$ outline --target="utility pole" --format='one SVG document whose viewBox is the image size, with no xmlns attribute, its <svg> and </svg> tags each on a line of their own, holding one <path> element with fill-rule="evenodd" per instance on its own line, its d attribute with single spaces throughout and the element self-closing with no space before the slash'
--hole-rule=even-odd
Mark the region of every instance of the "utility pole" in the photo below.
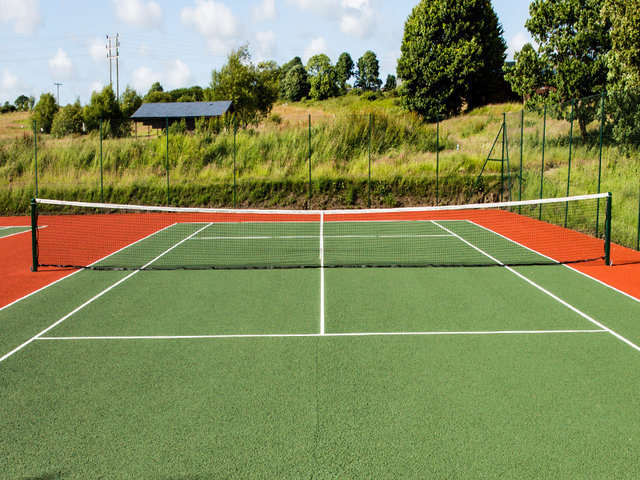
<svg viewBox="0 0 640 480">
<path fill-rule="evenodd" d="M 54 84 L 57 88 L 57 100 L 58 106 L 60 106 L 59 91 L 59 89 L 62 84 L 63 83 L 55 82 L 54 83 Z"/>
<path fill-rule="evenodd" d="M 107 57 L 109 60 L 109 72 L 110 76 L 109 83 L 112 87 L 112 59 L 116 58 L 115 59 L 116 71 L 116 96 L 119 101 L 119 45 L 120 47 L 119 38 L 119 33 L 114 36 L 106 35 L 107 43 L 106 47 L 107 51 Z"/>
</svg>

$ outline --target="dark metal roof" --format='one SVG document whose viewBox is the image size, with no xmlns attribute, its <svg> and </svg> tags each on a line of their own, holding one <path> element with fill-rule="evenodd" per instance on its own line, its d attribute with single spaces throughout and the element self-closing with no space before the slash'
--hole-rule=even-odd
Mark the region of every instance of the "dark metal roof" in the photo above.
<svg viewBox="0 0 640 480">
<path fill-rule="evenodd" d="M 159 118 L 169 118 L 212 117 L 224 115 L 230 109 L 232 101 L 210 101 L 208 102 L 189 102 L 167 103 L 144 103 L 131 117 L 132 119 Z"/>
</svg>

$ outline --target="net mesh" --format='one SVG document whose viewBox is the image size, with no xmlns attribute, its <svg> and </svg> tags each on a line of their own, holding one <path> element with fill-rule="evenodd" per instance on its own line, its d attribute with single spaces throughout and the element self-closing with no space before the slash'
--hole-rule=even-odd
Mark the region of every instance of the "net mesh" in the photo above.
<svg viewBox="0 0 640 480">
<path fill-rule="evenodd" d="M 150 207 L 72 202 L 37 199 L 36 265 L 114 270 L 153 269 L 217 269 L 347 267 L 389 267 L 531 265 L 580 262 L 601 259 L 605 257 L 605 215 L 597 215 L 597 204 L 607 195 L 592 195 L 550 200 L 439 207 L 369 210 L 303 211 L 234 210 Z"/>
</svg>

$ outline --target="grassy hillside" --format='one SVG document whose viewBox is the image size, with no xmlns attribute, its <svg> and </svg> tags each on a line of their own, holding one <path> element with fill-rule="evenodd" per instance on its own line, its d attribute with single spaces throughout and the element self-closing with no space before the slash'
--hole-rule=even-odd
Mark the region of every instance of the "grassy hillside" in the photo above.
<svg viewBox="0 0 640 480">
<path fill-rule="evenodd" d="M 168 156 L 171 205 L 233 206 L 234 151 L 237 206 L 319 208 L 368 205 L 369 154 L 371 150 L 371 202 L 373 206 L 398 206 L 451 203 L 500 198 L 500 162 L 489 162 L 480 191 L 471 190 L 506 116 L 512 199 L 538 198 L 543 171 L 543 197 L 566 195 L 569 170 L 569 122 L 548 116 L 545 132 L 545 163 L 542 167 L 542 113 L 526 112 L 521 136 L 520 104 L 490 105 L 441 122 L 438 140 L 435 124 L 425 124 L 417 117 L 403 111 L 397 98 L 388 97 L 372 101 L 354 94 L 327 101 L 277 105 L 268 119 L 257 127 L 239 131 L 235 139 L 232 130 L 219 133 L 169 134 Z M 166 184 L 167 140 L 162 132 L 154 132 L 148 137 L 103 140 L 102 147 L 104 201 L 130 203 L 162 204 L 167 202 Z M 38 137 L 39 196 L 100 201 L 100 138 L 94 134 L 57 140 L 45 135 Z M 0 115 L 0 210 L 3 214 L 26 213 L 29 199 L 34 193 L 34 138 L 18 126 L 29 120 L 22 114 Z M 632 246 L 636 244 L 640 166 L 635 152 L 622 152 L 604 131 L 601 190 L 614 192 L 615 218 L 614 231 L 617 242 Z M 570 194 L 593 193 L 597 190 L 599 150 L 599 122 L 590 124 L 586 138 L 581 138 L 576 125 L 571 146 L 571 171 Z M 502 158 L 501 136 L 492 157 Z M 311 146 L 311 195 L 309 200 L 309 146 Z M 522 137 L 522 184 L 519 179 Z M 503 198 L 508 198 L 508 181 L 504 184 Z M 436 195 L 436 163 L 438 167 L 438 199 Z"/>
</svg>

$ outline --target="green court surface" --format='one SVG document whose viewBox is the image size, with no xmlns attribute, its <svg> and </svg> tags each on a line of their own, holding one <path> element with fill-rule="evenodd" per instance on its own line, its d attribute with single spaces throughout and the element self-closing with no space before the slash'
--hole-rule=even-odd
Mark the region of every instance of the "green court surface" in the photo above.
<svg viewBox="0 0 640 480">
<path fill-rule="evenodd" d="M 328 224 L 322 252 L 318 257 L 317 226 L 309 226 L 308 237 L 295 244 L 309 262 L 321 262 L 318 268 L 245 270 L 81 271 L 0 311 L 0 477 L 32 479 L 138 478 L 145 479 L 274 478 L 550 478 L 640 478 L 640 302 L 564 266 L 421 268 L 322 268 L 346 252 L 369 248 L 380 262 L 391 257 L 382 246 L 358 244 Z M 204 225 L 182 226 L 182 240 L 156 243 L 142 262 L 166 261 L 188 254 L 179 250 L 206 240 L 183 241 Z M 491 255 L 490 246 L 471 242 L 470 225 L 448 225 L 457 237 L 429 237 L 432 242 L 459 242 L 469 248 L 460 255 Z M 251 236 L 254 232 L 205 232 L 209 238 Z M 287 258 L 286 238 L 270 253 Z M 401 252 L 398 238 L 388 238 L 389 251 Z M 267 258 L 262 247 L 256 247 L 257 263 Z M 251 253 L 228 261 L 250 263 Z M 127 248 L 118 254 L 134 256 Z M 192 258 L 202 253 L 196 246 Z"/>
<path fill-rule="evenodd" d="M 27 226 L 0 226 L 0 238 L 5 237 L 12 236 L 17 234 L 26 232 L 31 230 L 31 227 Z"/>
</svg>

